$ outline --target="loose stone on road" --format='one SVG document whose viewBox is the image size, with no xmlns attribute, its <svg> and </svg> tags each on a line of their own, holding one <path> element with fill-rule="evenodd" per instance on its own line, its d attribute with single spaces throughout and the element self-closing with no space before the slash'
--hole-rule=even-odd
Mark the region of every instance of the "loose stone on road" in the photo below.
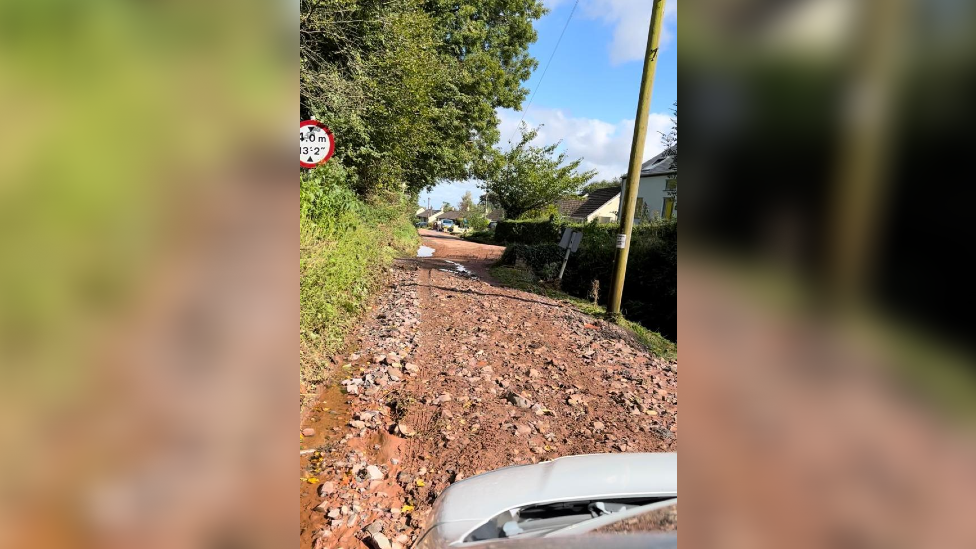
<svg viewBox="0 0 976 549">
<path fill-rule="evenodd" d="M 492 284 L 487 270 L 504 249 L 465 241 L 442 233 L 420 230 L 425 246 L 435 249 L 431 257 L 399 261 L 390 273 L 390 284 L 354 335 L 355 353 L 346 357 L 341 379 L 349 409 L 345 423 L 303 463 L 303 476 L 330 485 L 302 503 L 302 547 L 360 547 L 363 542 L 381 545 L 385 541 L 405 547 L 413 543 L 434 498 L 453 482 L 507 465 L 533 463 L 575 453 L 677 451 L 677 363 L 652 357 L 618 326 L 588 316 L 561 302 Z M 446 267 L 445 259 L 458 263 L 478 277 L 468 277 Z"/>
</svg>

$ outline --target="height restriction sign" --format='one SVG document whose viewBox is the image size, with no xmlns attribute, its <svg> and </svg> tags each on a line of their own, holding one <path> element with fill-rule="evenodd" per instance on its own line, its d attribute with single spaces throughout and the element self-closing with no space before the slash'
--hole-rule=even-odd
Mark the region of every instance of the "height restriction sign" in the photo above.
<svg viewBox="0 0 976 549">
<path fill-rule="evenodd" d="M 335 147 L 335 141 L 330 129 L 320 122 L 313 120 L 305 120 L 300 123 L 300 166 L 307 168 L 313 168 L 327 161 L 333 155 Z"/>
</svg>

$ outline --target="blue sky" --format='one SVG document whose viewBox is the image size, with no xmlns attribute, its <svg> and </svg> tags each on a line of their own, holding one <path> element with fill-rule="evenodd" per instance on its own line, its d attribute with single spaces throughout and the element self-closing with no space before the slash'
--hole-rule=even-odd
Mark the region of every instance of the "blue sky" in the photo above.
<svg viewBox="0 0 976 549">
<path fill-rule="evenodd" d="M 615 177 L 625 173 L 632 137 L 637 98 L 651 12 L 652 0 L 580 0 L 540 87 L 540 78 L 576 0 L 543 0 L 551 11 L 535 24 L 539 40 L 530 46 L 530 52 L 539 62 L 539 66 L 525 85 L 530 91 L 521 111 L 499 110 L 502 147 L 506 147 L 524 113 L 526 122 L 534 126 L 543 125 L 535 144 L 550 144 L 560 140 L 571 158 L 583 157 L 582 169 L 597 169 L 599 178 Z M 655 78 L 645 159 L 663 150 L 658 132 L 670 128 L 670 111 L 677 98 L 677 45 L 676 34 L 677 12 L 676 0 L 667 0 L 663 34 Z M 482 192 L 474 181 L 443 183 L 420 195 L 420 204 L 438 207 L 444 200 L 456 205 L 465 191 L 470 190 L 475 198 Z M 534 91 L 534 100 L 528 105 Z"/>
</svg>

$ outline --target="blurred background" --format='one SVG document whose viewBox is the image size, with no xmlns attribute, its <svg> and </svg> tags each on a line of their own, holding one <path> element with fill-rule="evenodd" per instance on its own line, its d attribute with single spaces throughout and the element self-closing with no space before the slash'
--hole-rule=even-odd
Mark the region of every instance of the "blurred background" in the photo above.
<svg viewBox="0 0 976 549">
<path fill-rule="evenodd" d="M 679 332 L 683 345 L 682 383 L 686 424 L 681 469 L 686 511 L 683 542 L 717 547 L 974 547 L 976 536 L 964 509 L 972 508 L 974 487 L 973 423 L 976 401 L 968 210 L 976 63 L 974 3 L 949 0 L 707 0 L 682 4 L 680 68 L 686 126 L 682 160 L 685 228 L 679 272 Z"/>
<path fill-rule="evenodd" d="M 292 143 L 297 97 L 297 2 L 161 2 L 10 0 L 0 8 L 0 547 L 282 547 L 295 535 L 294 451 L 297 300 L 296 197 L 293 159 L 284 164 L 284 145 Z M 679 309 L 686 425 L 681 470 L 686 512 L 682 544 L 709 547 L 974 547 L 976 538 L 970 511 L 976 483 L 972 422 L 976 416 L 967 207 L 976 59 L 973 4 L 956 0 L 700 0 L 682 6 L 680 57 L 686 127 L 682 167 L 685 193 Z"/>
<path fill-rule="evenodd" d="M 285 144 L 292 150 L 297 103 L 297 2 L 236 2 L 12 0 L 0 4 L 0 547 L 282 547 L 294 540 L 297 508 L 294 492 L 295 366 L 297 362 L 297 192 L 294 162 L 283 163 Z"/>
</svg>

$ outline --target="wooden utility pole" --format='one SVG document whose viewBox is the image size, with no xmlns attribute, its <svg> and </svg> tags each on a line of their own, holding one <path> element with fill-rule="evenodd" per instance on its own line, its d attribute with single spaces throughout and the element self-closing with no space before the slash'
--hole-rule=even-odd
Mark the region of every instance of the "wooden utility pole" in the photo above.
<svg viewBox="0 0 976 549">
<path fill-rule="evenodd" d="M 611 283 L 607 313 L 609 319 L 615 321 L 619 319 L 622 294 L 624 283 L 639 184 L 644 145 L 646 137 L 650 105 L 664 10 L 665 0 L 654 0 L 639 96 L 633 141 L 624 189 L 620 214 L 620 227 L 617 238 L 615 262 Z"/>
</svg>

